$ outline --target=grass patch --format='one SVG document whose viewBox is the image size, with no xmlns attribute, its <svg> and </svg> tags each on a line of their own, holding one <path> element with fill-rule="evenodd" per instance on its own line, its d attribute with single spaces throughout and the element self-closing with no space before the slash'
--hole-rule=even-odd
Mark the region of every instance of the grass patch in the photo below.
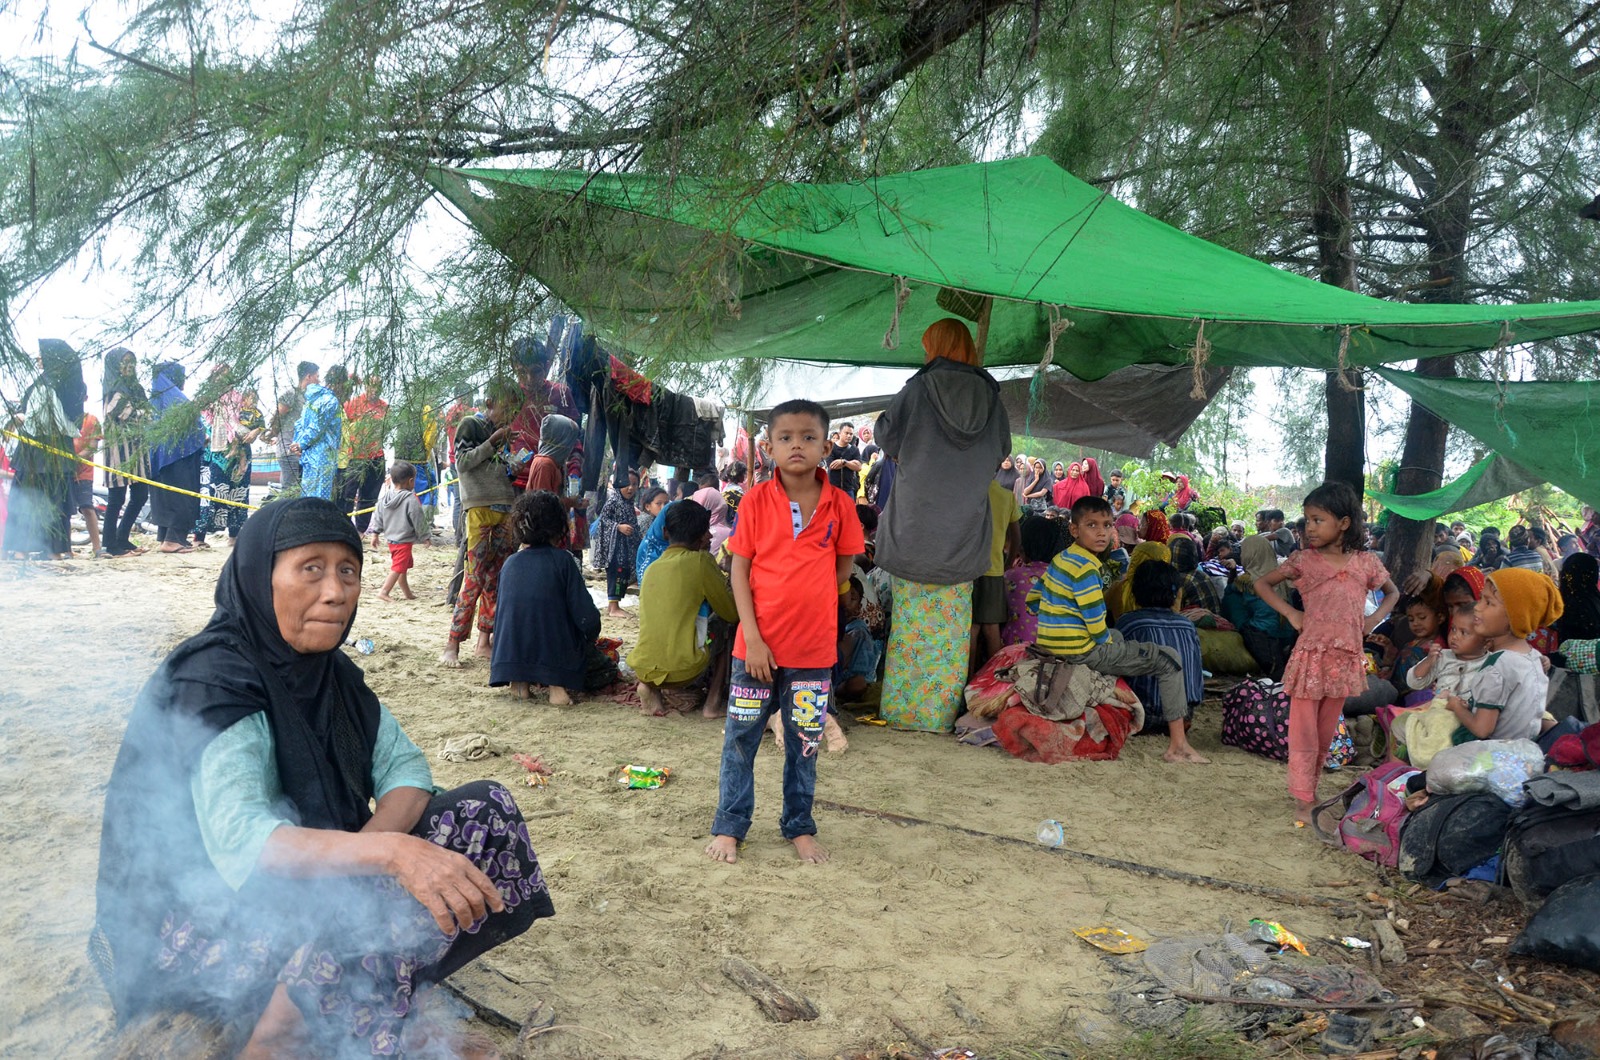
<svg viewBox="0 0 1600 1060">
<path fill-rule="evenodd" d="M 1190 1014 L 1176 1034 L 1153 1031 L 1134 1032 L 1119 1041 L 1094 1045 L 1080 1044 L 1001 1049 L 996 1055 L 996 1060 L 1261 1060 L 1266 1054 L 1257 1046 L 1242 1040 L 1233 1032 L 1225 1028 L 1203 1026 Z"/>
</svg>

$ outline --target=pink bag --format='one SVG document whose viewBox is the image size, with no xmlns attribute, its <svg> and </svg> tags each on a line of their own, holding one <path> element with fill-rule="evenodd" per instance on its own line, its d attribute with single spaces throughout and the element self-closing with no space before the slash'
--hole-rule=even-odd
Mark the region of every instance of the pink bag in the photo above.
<svg viewBox="0 0 1600 1060">
<path fill-rule="evenodd" d="M 1316 806 L 1313 811 L 1312 824 L 1317 836 L 1331 845 L 1342 845 L 1363 857 L 1389 867 L 1397 867 L 1399 854 L 1399 833 L 1407 814 L 1404 789 L 1394 782 L 1417 770 L 1403 762 L 1389 762 L 1371 770 L 1340 794 Z M 1337 814 L 1337 825 L 1332 824 Z"/>
</svg>

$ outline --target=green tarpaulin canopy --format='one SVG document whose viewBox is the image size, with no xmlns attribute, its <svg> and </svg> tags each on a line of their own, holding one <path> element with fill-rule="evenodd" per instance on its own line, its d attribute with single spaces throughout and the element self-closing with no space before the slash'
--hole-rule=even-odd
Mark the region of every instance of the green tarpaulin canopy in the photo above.
<svg viewBox="0 0 1600 1060">
<path fill-rule="evenodd" d="M 1367 494 L 1388 510 L 1409 519 L 1426 522 L 1447 514 L 1465 510 L 1511 495 L 1545 480 L 1541 476 L 1524 469 L 1502 456 L 1491 453 L 1456 479 L 1437 490 L 1417 495 L 1401 495 L 1369 490 Z"/>
<path fill-rule="evenodd" d="M 1600 329 L 1600 302 L 1533 305 L 1420 305 L 1379 300 L 1312 281 L 1198 239 L 1126 206 L 1043 158 L 1027 157 L 824 185 L 777 183 L 755 190 L 706 179 L 544 170 L 434 168 L 427 177 L 496 246 L 582 315 L 606 341 L 647 354 L 675 357 L 770 357 L 822 362 L 914 366 L 921 363 L 920 333 L 960 291 L 993 298 L 986 364 L 1038 364 L 1047 348 L 1053 318 L 1069 323 L 1054 348 L 1054 362 L 1089 380 L 1134 363 L 1182 365 L 1200 348 L 1211 365 L 1331 368 L 1463 353 Z M 902 340 L 885 338 L 897 320 Z"/>
<path fill-rule="evenodd" d="M 1589 381 L 1563 382 L 1510 382 L 1428 377 L 1382 368 L 1378 373 L 1433 413 L 1516 462 L 1521 468 L 1592 505 L 1600 502 L 1600 425 L 1595 418 L 1600 411 L 1600 383 Z"/>
</svg>

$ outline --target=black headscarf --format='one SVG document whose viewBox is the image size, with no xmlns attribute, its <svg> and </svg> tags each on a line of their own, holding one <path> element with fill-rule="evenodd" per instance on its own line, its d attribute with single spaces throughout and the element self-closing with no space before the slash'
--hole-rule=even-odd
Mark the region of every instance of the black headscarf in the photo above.
<svg viewBox="0 0 1600 1060">
<path fill-rule="evenodd" d="M 1600 577 L 1600 561 L 1586 553 L 1576 553 L 1563 560 L 1559 584 L 1564 610 L 1554 627 L 1562 640 L 1583 639 L 1600 639 Z"/>
<path fill-rule="evenodd" d="M 40 339 L 39 350 L 44 376 L 56 393 L 67 419 L 75 429 L 82 424 L 88 392 L 79 355 L 67 342 L 57 339 Z"/>
<path fill-rule="evenodd" d="M 190 786 L 204 749 L 214 737 L 248 715 L 266 712 L 285 801 L 274 810 L 304 827 L 356 831 L 370 819 L 372 760 L 381 708 L 359 669 L 341 650 L 302 655 L 282 639 L 274 610 L 271 577 L 277 552 L 320 541 L 346 543 L 360 563 L 362 545 L 347 514 L 329 501 L 305 497 L 268 505 L 247 520 L 217 582 L 214 613 L 203 631 L 176 647 L 138 694 L 109 784 L 102 830 L 95 934 L 90 946 L 111 994 L 119 1025 L 151 1008 L 172 1003 L 184 977 L 150 976 L 164 916 L 176 910 L 213 929 L 230 922 L 231 912 L 251 886 L 236 894 L 214 870 L 201 838 Z"/>
</svg>

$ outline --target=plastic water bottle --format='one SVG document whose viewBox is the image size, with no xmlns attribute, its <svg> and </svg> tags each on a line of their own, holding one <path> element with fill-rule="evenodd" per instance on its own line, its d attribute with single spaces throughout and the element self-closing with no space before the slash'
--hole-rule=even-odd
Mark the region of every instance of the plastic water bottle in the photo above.
<svg viewBox="0 0 1600 1060">
<path fill-rule="evenodd" d="M 345 644 L 355 648 L 358 653 L 365 655 L 372 655 L 376 650 L 374 641 L 369 638 L 359 638 L 351 637 L 346 640 Z"/>
<path fill-rule="evenodd" d="M 1058 848 L 1064 846 L 1064 826 L 1060 821 L 1052 819 L 1046 819 L 1039 824 L 1036 833 L 1038 842 L 1046 847 Z"/>
</svg>

